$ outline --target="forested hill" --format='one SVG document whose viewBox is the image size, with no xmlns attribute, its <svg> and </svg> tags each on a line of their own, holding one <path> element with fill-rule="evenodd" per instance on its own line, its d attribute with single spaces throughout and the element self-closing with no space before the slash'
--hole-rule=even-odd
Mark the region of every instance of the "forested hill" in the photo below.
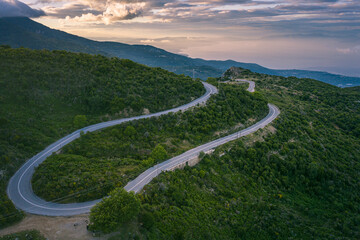
<svg viewBox="0 0 360 240">
<path fill-rule="evenodd" d="M 179 74 L 184 74 L 192 77 L 195 70 L 195 76 L 205 80 L 209 77 L 218 77 L 229 68 L 233 66 L 249 69 L 254 72 L 282 76 L 295 76 L 301 78 L 312 78 L 338 86 L 345 87 L 360 85 L 360 78 L 332 74 L 325 72 L 301 70 L 287 70 L 271 69 L 252 63 L 237 62 L 232 60 L 222 61 L 193 58 L 169 52 L 162 49 L 147 45 L 133 45 L 115 42 L 103 42 L 95 41 L 50 28 L 45 26 L 30 19 L 21 17 L 14 17 L 10 18 L 0 18 L 0 44 L 7 44 L 13 47 L 26 47 L 34 49 L 64 50 L 76 52 L 81 52 L 95 54 L 99 54 L 133 60 L 133 61 L 155 67 L 160 67 Z"/>
<path fill-rule="evenodd" d="M 256 81 L 256 93 L 263 96 L 269 102 L 277 105 L 281 111 L 278 119 L 266 129 L 220 147 L 212 155 L 205 155 L 197 166 L 164 173 L 147 185 L 137 198 L 141 201 L 140 213 L 135 218 L 119 224 L 120 235 L 111 239 L 121 239 L 122 234 L 131 234 L 139 239 L 360 239 L 360 189 L 359 185 L 360 173 L 360 93 L 359 88 L 342 89 L 310 79 L 287 78 L 253 73 L 247 70 L 241 69 L 234 75 L 230 71 L 228 76 Z"/>
<path fill-rule="evenodd" d="M 5 47 L 0 47 L 0 227 L 10 223 L 19 218 L 19 215 L 14 215 L 14 207 L 6 196 L 5 190 L 7 182 L 21 164 L 26 160 L 50 144 L 74 130 L 92 124 L 113 119 L 156 112 L 184 104 L 203 95 L 205 91 L 200 81 L 194 81 L 188 77 L 178 75 L 159 68 L 151 68 L 130 61 L 104 57 L 99 55 L 95 56 L 81 53 L 71 53 L 63 51 L 31 50 L 22 48 L 16 49 Z"/>
</svg>

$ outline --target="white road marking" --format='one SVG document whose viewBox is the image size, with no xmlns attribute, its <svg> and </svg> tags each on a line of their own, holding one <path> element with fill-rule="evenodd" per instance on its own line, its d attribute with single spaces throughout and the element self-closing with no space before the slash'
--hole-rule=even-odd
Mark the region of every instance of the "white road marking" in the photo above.
<svg viewBox="0 0 360 240">
<path fill-rule="evenodd" d="M 10 199 L 14 202 L 15 206 L 27 212 L 41 215 L 58 216 L 69 216 L 89 212 L 91 207 L 93 207 L 100 199 L 88 202 L 68 204 L 60 204 L 51 202 L 47 202 L 37 197 L 32 190 L 29 182 L 21 184 L 26 174 L 27 181 L 30 181 L 33 173 L 35 164 L 39 164 L 45 160 L 47 155 L 60 149 L 64 146 L 80 136 L 80 131 L 89 132 L 120 124 L 125 122 L 142 119 L 160 116 L 172 112 L 182 111 L 207 101 L 211 95 L 217 93 L 217 89 L 213 86 L 207 83 L 203 83 L 207 91 L 203 96 L 197 99 L 192 102 L 176 108 L 156 113 L 123 119 L 115 120 L 108 122 L 100 123 L 89 126 L 76 131 L 56 142 L 54 146 L 51 145 L 41 152 L 30 159 L 20 168 L 10 180 L 8 187 L 8 194 Z M 246 129 L 240 131 L 230 135 L 213 141 L 194 148 L 182 154 L 152 167 L 141 174 L 135 179 L 131 181 L 124 187 L 127 191 L 131 191 L 136 188 L 135 192 L 139 192 L 142 188 L 156 176 L 163 171 L 168 171 L 196 156 L 202 151 L 206 151 L 256 131 L 264 127 L 275 119 L 280 112 L 275 105 L 268 104 L 269 108 L 269 114 L 262 120 Z M 249 83 L 248 91 L 254 92 L 255 83 L 247 80 L 236 80 Z M 27 199 L 27 197 L 23 195 L 21 187 L 30 187 L 25 189 L 31 200 Z M 154 170 L 144 176 L 143 175 L 153 167 Z M 16 179 L 20 173 L 19 179 Z M 53 207 L 44 205 L 53 205 Z M 27 166 L 28 162 L 31 165 Z M 14 192 L 14 186 L 16 190 Z"/>
</svg>

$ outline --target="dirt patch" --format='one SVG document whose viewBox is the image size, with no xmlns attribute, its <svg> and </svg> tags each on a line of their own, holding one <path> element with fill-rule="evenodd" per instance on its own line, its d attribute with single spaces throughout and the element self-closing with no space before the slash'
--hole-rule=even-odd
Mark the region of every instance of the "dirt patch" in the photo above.
<svg viewBox="0 0 360 240">
<path fill-rule="evenodd" d="M 284 157 L 278 154 L 280 153 L 277 151 L 271 151 L 267 153 L 267 159 L 269 160 L 272 155 L 277 155 L 279 158 L 284 159 Z"/>
<path fill-rule="evenodd" d="M 143 111 L 143 115 L 146 115 L 150 114 L 150 110 L 146 108 L 144 108 Z"/>
<path fill-rule="evenodd" d="M 276 128 L 271 125 L 269 125 L 263 129 L 260 130 L 253 134 L 246 136 L 243 139 L 243 143 L 244 141 L 245 146 L 252 146 L 256 143 L 254 142 L 263 142 L 265 138 L 266 137 L 270 134 L 274 134 L 276 132 Z"/>
<path fill-rule="evenodd" d="M 227 84 L 235 85 L 244 84 L 247 82 L 243 82 L 237 81 L 235 82 L 227 82 Z"/>
<path fill-rule="evenodd" d="M 252 123 L 256 121 L 256 119 L 252 118 L 251 118 L 247 120 L 249 121 L 247 122 Z"/>
<path fill-rule="evenodd" d="M 21 222 L 10 227 L 0 230 L 0 236 L 1 236 L 21 231 L 35 229 L 40 231 L 47 239 L 52 240 L 90 240 L 95 239 L 100 240 L 107 239 L 108 236 L 98 237 L 93 237 L 92 233 L 88 231 L 86 227 L 89 220 L 89 215 L 87 214 L 68 217 L 51 217 L 28 214 Z"/>
<path fill-rule="evenodd" d="M 283 86 L 279 86 L 278 84 L 278 87 L 284 90 L 289 90 L 289 88 Z"/>
<path fill-rule="evenodd" d="M 219 136 L 227 133 L 231 131 L 236 130 L 240 128 L 244 128 L 245 126 L 244 124 L 240 123 L 239 123 L 233 127 L 229 129 L 220 131 L 216 131 L 214 134 L 214 136 Z"/>
<path fill-rule="evenodd" d="M 265 129 L 267 130 L 272 134 L 276 133 L 276 128 L 270 125 L 271 126 L 269 126 Z"/>
</svg>

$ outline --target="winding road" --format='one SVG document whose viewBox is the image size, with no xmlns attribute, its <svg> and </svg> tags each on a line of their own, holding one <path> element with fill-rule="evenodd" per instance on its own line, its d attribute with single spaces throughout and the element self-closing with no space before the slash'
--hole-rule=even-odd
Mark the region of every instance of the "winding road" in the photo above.
<svg viewBox="0 0 360 240">
<path fill-rule="evenodd" d="M 255 82 L 243 79 L 237 79 L 234 81 L 239 82 L 244 82 L 249 84 L 249 86 L 247 90 L 247 91 L 251 92 L 255 92 Z"/>
<path fill-rule="evenodd" d="M 97 203 L 102 199 L 80 203 L 61 204 L 54 202 L 48 202 L 35 195 L 31 186 L 31 179 L 36 167 L 44 161 L 49 156 L 60 149 L 67 144 L 80 137 L 81 132 L 90 132 L 130 121 L 160 116 L 168 113 L 175 112 L 184 111 L 199 104 L 204 103 L 209 99 L 212 94 L 215 94 L 219 91 L 213 86 L 203 82 L 206 92 L 203 96 L 185 105 L 172 109 L 152 114 L 122 119 L 95 124 L 78 130 L 61 139 L 47 147 L 47 148 L 30 159 L 20 168 L 10 180 L 7 189 L 8 196 L 12 200 L 16 207 L 26 212 L 34 214 L 50 216 L 70 216 L 90 212 L 90 209 Z M 129 191 L 139 192 L 142 188 L 163 171 L 169 171 L 197 156 L 202 152 L 206 152 L 223 144 L 254 132 L 261 128 L 263 128 L 274 120 L 280 113 L 279 109 L 272 104 L 268 104 L 269 108 L 269 113 L 264 119 L 245 129 L 225 137 L 207 143 L 190 150 L 180 155 L 158 164 L 146 170 L 135 179 L 129 182 L 124 188 Z M 255 83 L 247 80 L 236 80 L 249 83 L 248 91 L 254 92 Z"/>
</svg>

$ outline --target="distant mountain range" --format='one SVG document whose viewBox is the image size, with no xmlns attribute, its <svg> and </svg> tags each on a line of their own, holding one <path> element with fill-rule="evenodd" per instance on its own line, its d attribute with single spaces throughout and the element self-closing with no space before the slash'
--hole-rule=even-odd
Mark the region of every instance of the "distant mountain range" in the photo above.
<svg viewBox="0 0 360 240">
<path fill-rule="evenodd" d="M 12 18 L 0 18 L 0 44 L 10 45 L 14 48 L 21 47 L 25 47 L 33 49 L 65 50 L 75 52 L 81 52 L 93 54 L 101 54 L 106 56 L 123 58 L 132 60 L 139 63 L 154 67 L 160 67 L 176 73 L 191 76 L 195 73 L 195 77 L 203 79 L 220 76 L 228 69 L 233 66 L 248 69 L 254 72 L 272 75 L 285 76 L 294 76 L 300 78 L 311 78 L 341 87 L 360 86 L 360 78 L 332 74 L 325 72 L 301 70 L 276 70 L 263 67 L 257 64 L 249 63 L 243 63 L 230 60 L 224 61 L 207 60 L 196 58 L 191 58 L 181 55 L 168 52 L 162 49 L 147 45 L 132 45 L 114 42 L 103 42 L 95 41 L 80 37 L 61 31 L 49 28 L 28 18 L 22 18 L 14 17 Z"/>
</svg>

